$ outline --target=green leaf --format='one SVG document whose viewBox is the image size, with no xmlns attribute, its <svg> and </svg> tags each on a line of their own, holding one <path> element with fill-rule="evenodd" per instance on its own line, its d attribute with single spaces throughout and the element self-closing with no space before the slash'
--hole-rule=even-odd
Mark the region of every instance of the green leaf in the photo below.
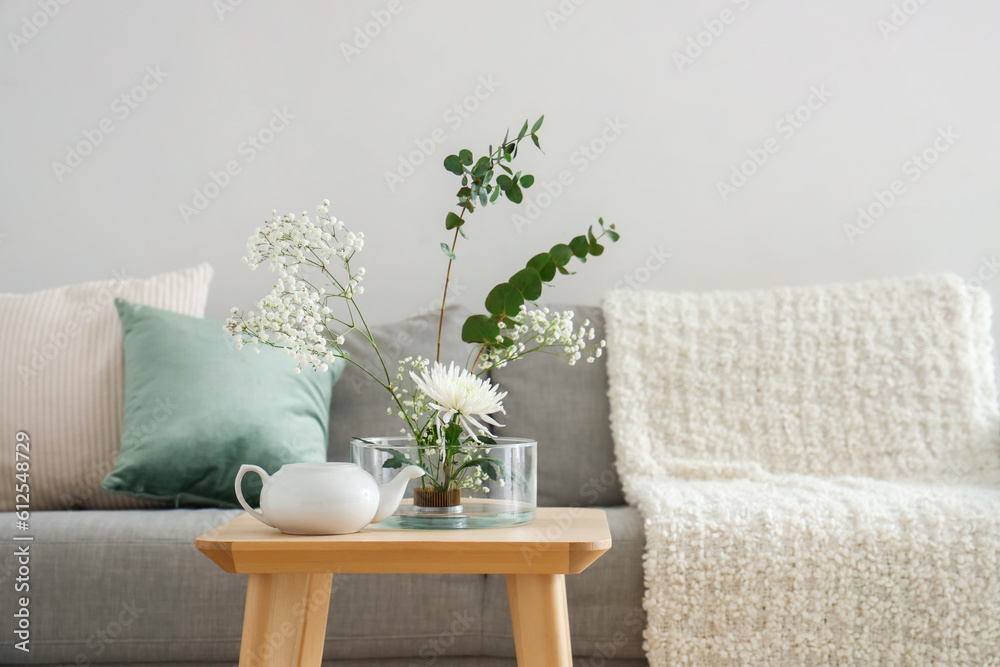
<svg viewBox="0 0 1000 667">
<path fill-rule="evenodd" d="M 572 239 L 569 245 L 574 255 L 582 260 L 586 259 L 589 249 L 589 242 L 585 236 L 581 235 Z"/>
<path fill-rule="evenodd" d="M 591 225 L 588 229 L 587 235 L 588 241 L 591 245 L 593 245 L 597 243 L 597 241 L 593 233 L 593 229 Z"/>
<path fill-rule="evenodd" d="M 509 167 L 501 163 L 498 163 L 501 168 L 502 169 L 508 174 L 512 174 L 513 172 Z"/>
<path fill-rule="evenodd" d="M 496 181 L 498 186 L 505 192 L 514 185 L 512 180 L 508 175 L 502 174 L 497 177 Z"/>
<path fill-rule="evenodd" d="M 455 255 L 447 243 L 441 242 L 440 246 L 445 255 L 451 260 L 455 260 L 456 256 Z"/>
<path fill-rule="evenodd" d="M 479 314 L 471 316 L 464 322 L 462 329 L 462 340 L 467 343 L 496 344 L 496 337 L 500 335 L 500 330 L 497 324 L 493 319 L 486 315 Z"/>
<path fill-rule="evenodd" d="M 567 264 L 573 256 L 573 252 L 569 245 L 563 244 L 557 244 L 550 249 L 550 254 L 557 268 L 562 268 Z M 568 272 L 562 271 L 560 272 L 566 274 Z"/>
<path fill-rule="evenodd" d="M 556 265 L 552 257 L 549 253 L 540 253 L 531 258 L 528 262 L 527 266 L 535 269 L 539 274 L 543 281 L 548 282 L 554 278 L 556 271 Z"/>
<path fill-rule="evenodd" d="M 612 242 L 616 242 L 619 240 L 620 236 L 618 233 L 609 229 L 605 229 L 605 234 L 610 238 Z"/>
<path fill-rule="evenodd" d="M 484 435 L 485 436 L 479 436 L 479 440 L 484 444 L 492 445 L 496 445 L 496 441 L 492 438 Z"/>
<path fill-rule="evenodd" d="M 487 193 L 485 189 L 479 191 L 479 197 L 481 205 L 487 205 L 488 199 Z"/>
<path fill-rule="evenodd" d="M 539 141 L 537 135 L 533 134 L 531 134 L 531 138 L 533 142 L 539 150 L 541 150 Z"/>
<path fill-rule="evenodd" d="M 396 469 L 414 463 L 396 450 L 388 448 L 377 447 L 378 451 L 390 454 L 390 458 L 383 463 L 383 468 Z"/>
<path fill-rule="evenodd" d="M 467 239 L 469 238 L 467 234 L 465 233 L 463 228 L 459 226 L 458 230 L 460 234 L 463 238 Z"/>
<path fill-rule="evenodd" d="M 534 177 L 529 174 L 525 174 L 527 175 L 522 176 L 520 180 L 520 185 L 524 188 L 529 188 L 533 185 L 534 181 Z"/>
<path fill-rule="evenodd" d="M 566 269 L 562 266 L 558 266 L 557 268 L 560 274 L 565 275 L 573 275 L 576 273 L 570 271 Z"/>
<path fill-rule="evenodd" d="M 523 194 L 520 188 L 516 185 L 511 185 L 513 186 L 505 191 L 505 194 L 510 201 L 516 204 L 520 204 L 523 200 Z"/>
<path fill-rule="evenodd" d="M 533 301 L 539 298 L 542 292 L 542 279 L 539 271 L 531 267 L 520 270 L 510 278 L 509 283 L 518 289 L 518 290 L 526 301 Z"/>
<path fill-rule="evenodd" d="M 542 115 L 535 123 L 532 127 L 531 130 L 532 136 L 541 127 L 544 119 L 544 115 Z"/>
<path fill-rule="evenodd" d="M 501 193 L 501 189 L 498 187 L 493 190 L 493 191 L 490 197 L 490 201 L 491 203 L 496 202 L 496 201 Z"/>
<path fill-rule="evenodd" d="M 454 155 L 449 155 L 444 160 L 444 166 L 448 171 L 457 175 L 462 175 L 463 171 L 462 162 L 458 156 Z"/>
<path fill-rule="evenodd" d="M 526 120 L 524 124 L 517 137 L 518 141 L 522 139 L 525 135 L 527 132 L 529 128 L 529 122 Z"/>
<path fill-rule="evenodd" d="M 604 250 L 604 246 L 595 242 L 595 243 L 590 244 L 589 251 L 592 256 L 599 256 L 603 254 Z"/>
<path fill-rule="evenodd" d="M 488 311 L 494 315 L 501 315 L 512 317 L 518 313 L 521 306 L 524 302 L 524 298 L 519 290 L 514 286 L 509 283 L 505 282 L 494 287 L 487 296 L 485 301 L 485 305 Z"/>
<path fill-rule="evenodd" d="M 458 156 L 462 164 L 467 166 L 473 164 L 473 156 L 472 152 L 467 149 L 464 149 L 459 152 Z"/>
<path fill-rule="evenodd" d="M 464 224 L 464 220 L 458 215 L 453 212 L 448 212 L 446 219 L 446 229 L 450 230 L 455 228 L 460 227 Z"/>
<path fill-rule="evenodd" d="M 472 169 L 473 176 L 481 176 L 490 170 L 491 164 L 491 159 L 485 156 L 480 158 Z"/>
<path fill-rule="evenodd" d="M 476 464 L 488 478 L 494 481 L 498 479 L 498 471 L 496 467 L 493 463 L 480 459 Z"/>
</svg>

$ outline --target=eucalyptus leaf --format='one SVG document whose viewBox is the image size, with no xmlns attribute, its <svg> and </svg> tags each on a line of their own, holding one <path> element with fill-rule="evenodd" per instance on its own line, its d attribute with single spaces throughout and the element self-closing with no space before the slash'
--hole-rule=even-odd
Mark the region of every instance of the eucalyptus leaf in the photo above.
<svg viewBox="0 0 1000 667">
<path fill-rule="evenodd" d="M 445 255 L 451 260 L 455 260 L 456 256 L 455 255 L 447 243 L 441 242 L 440 246 Z"/>
<path fill-rule="evenodd" d="M 516 204 L 520 204 L 523 200 L 523 194 L 520 188 L 516 185 L 511 185 L 513 186 L 505 191 L 505 194 L 510 201 Z"/>
<path fill-rule="evenodd" d="M 486 315 L 479 314 L 471 316 L 464 322 L 462 329 L 462 340 L 467 343 L 496 344 L 496 339 L 500 334 L 500 330 L 497 324 L 493 319 Z"/>
<path fill-rule="evenodd" d="M 535 269 L 539 273 L 542 280 L 548 282 L 554 278 L 556 271 L 556 265 L 550 253 L 540 253 L 531 258 L 528 262 L 527 266 Z"/>
<path fill-rule="evenodd" d="M 453 212 L 449 212 L 446 217 L 446 229 L 450 230 L 455 228 L 460 227 L 464 224 L 464 220 L 458 215 Z"/>
<path fill-rule="evenodd" d="M 529 122 L 526 120 L 523 126 L 518 135 L 517 139 L 520 140 L 525 136 L 528 131 L 529 127 Z"/>
<path fill-rule="evenodd" d="M 521 293 L 516 287 L 509 283 L 501 283 L 494 287 L 486 297 L 485 304 L 487 311 L 496 316 L 502 315 L 509 317 L 514 317 L 518 313 L 521 306 L 524 302 L 524 298 Z"/>
<path fill-rule="evenodd" d="M 444 166 L 448 171 L 457 175 L 463 175 L 463 169 L 462 162 L 457 155 L 449 155 L 444 160 Z"/>
<path fill-rule="evenodd" d="M 471 151 L 467 149 L 464 149 L 459 152 L 458 156 L 462 164 L 467 166 L 473 164 L 473 155 Z"/>
<path fill-rule="evenodd" d="M 569 245 L 563 244 L 557 244 L 550 249 L 550 254 L 557 267 L 560 268 L 564 267 L 570 260 L 573 256 L 573 252 Z"/>
<path fill-rule="evenodd" d="M 544 115 L 541 115 L 532 127 L 531 130 L 532 135 L 539 130 L 542 125 L 544 119 Z"/>
<path fill-rule="evenodd" d="M 529 267 L 519 271 L 512 276 L 509 283 L 519 290 L 524 299 L 528 301 L 535 301 L 541 296 L 542 290 L 542 279 L 539 271 L 534 268 Z"/>
<path fill-rule="evenodd" d="M 589 242 L 585 236 L 581 235 L 576 237 L 571 240 L 569 245 L 574 255 L 582 260 L 586 259 L 589 249 Z"/>
<path fill-rule="evenodd" d="M 520 181 L 520 185 L 524 188 L 529 188 L 533 185 L 534 181 L 534 177 L 530 174 L 526 174 L 521 177 Z"/>
</svg>

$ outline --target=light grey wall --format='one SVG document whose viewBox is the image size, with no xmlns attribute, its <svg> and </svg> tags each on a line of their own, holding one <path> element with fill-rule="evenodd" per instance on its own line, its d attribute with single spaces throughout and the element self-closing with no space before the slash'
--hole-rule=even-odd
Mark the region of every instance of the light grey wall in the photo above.
<svg viewBox="0 0 1000 667">
<path fill-rule="evenodd" d="M 604 289 L 627 279 L 650 289 L 703 290 L 795 285 L 945 270 L 983 278 L 986 288 L 997 295 L 1000 134 L 1000 5 L 987 0 L 796 2 L 717 0 L 711 2 L 549 1 L 428 2 L 106 1 L 9 0 L 1 3 L 0 103 L 0 291 L 19 292 L 110 276 L 117 267 L 142 277 L 208 260 L 216 269 L 208 315 L 221 318 L 232 305 L 247 307 L 267 291 L 269 274 L 250 274 L 241 263 L 246 237 L 272 210 L 303 210 L 329 196 L 334 213 L 367 234 L 365 308 L 373 321 L 393 320 L 429 305 L 440 291 L 445 265 L 438 247 L 458 183 L 440 165 L 446 154 L 467 147 L 479 152 L 526 119 L 544 113 L 543 153 L 524 151 L 521 165 L 539 179 L 526 201 L 533 202 L 564 170 L 573 181 L 527 224 L 517 224 L 510 203 L 476 213 L 467 228 L 473 240 L 460 243 L 456 278 L 462 301 L 477 308 L 488 289 L 533 254 L 572 237 L 602 216 L 619 224 L 624 240 L 549 293 L 557 300 L 596 303 Z M 180 210 L 231 160 L 240 172 L 187 222 Z M 385 177 L 423 144 L 432 154 L 401 183 L 390 189 Z M 763 165 L 744 165 L 753 175 L 724 197 L 718 188 L 753 154 Z M 97 146 L 68 172 L 56 164 L 89 135 Z M 262 151 L 244 143 L 272 123 L 276 111 L 287 116 Z M 877 209 L 891 195 L 895 201 L 866 229 L 853 229 L 860 207 Z M 925 152 L 935 162 L 922 169 L 912 161 Z"/>
</svg>

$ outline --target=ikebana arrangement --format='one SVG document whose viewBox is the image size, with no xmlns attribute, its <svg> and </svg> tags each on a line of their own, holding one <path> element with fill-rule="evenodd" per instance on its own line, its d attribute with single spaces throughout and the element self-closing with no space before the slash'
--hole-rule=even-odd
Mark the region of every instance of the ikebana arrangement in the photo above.
<svg viewBox="0 0 1000 667">
<path fill-rule="evenodd" d="M 508 135 L 478 159 L 467 148 L 445 158 L 443 167 L 461 179 L 455 210 L 447 212 L 443 223 L 452 240 L 439 245 L 447 261 L 434 361 L 422 356 L 407 357 L 393 364 L 383 356 L 358 303 L 366 270 L 355 261 L 366 243 L 363 232 L 353 231 L 330 213 L 330 201 L 325 199 L 314 214 L 276 213 L 249 238 L 245 260 L 251 270 L 264 266 L 279 275 L 276 284 L 252 312 L 244 314 L 234 308 L 225 328 L 243 344 L 279 346 L 300 362 L 296 372 L 309 367 L 323 372 L 338 357 L 355 366 L 387 392 L 388 412 L 400 416 L 407 447 L 383 446 L 385 468 L 399 468 L 416 462 L 427 474 L 414 493 L 414 504 L 435 507 L 460 505 L 462 490 L 488 493 L 490 484 L 501 485 L 511 478 L 502 461 L 489 452 L 497 444 L 490 427 L 501 426 L 494 416 L 505 413 L 502 402 L 507 394 L 489 380 L 488 372 L 537 353 L 556 354 L 572 364 L 584 358 L 590 363 L 601 356 L 606 342 L 597 340 L 588 320 L 575 326 L 573 311 L 557 312 L 533 306 L 557 274 L 570 275 L 571 261 L 585 262 L 604 253 L 603 241 L 617 242 L 620 233 L 601 218 L 584 233 L 532 256 L 507 279 L 491 289 L 484 300 L 485 313 L 470 316 L 462 325 L 461 338 L 472 346 L 464 366 L 440 358 L 445 309 L 459 238 L 468 239 L 468 220 L 477 209 L 498 202 L 501 197 L 518 205 L 535 178 L 511 168 L 525 139 L 540 149 L 538 134 L 544 115 L 531 125 L 526 121 L 515 138 Z M 343 346 L 349 336 L 361 336 L 374 352 L 378 364 L 369 368 L 348 355 Z"/>
</svg>

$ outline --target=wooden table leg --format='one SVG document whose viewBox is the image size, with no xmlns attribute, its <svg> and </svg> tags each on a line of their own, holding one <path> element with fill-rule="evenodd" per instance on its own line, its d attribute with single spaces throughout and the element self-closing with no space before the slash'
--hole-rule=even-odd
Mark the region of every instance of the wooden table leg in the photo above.
<svg viewBox="0 0 1000 667">
<path fill-rule="evenodd" d="M 240 667 L 290 666 L 299 667 L 317 667 L 321 665 L 333 574 L 250 574 L 248 586 L 239 663 Z"/>
<path fill-rule="evenodd" d="M 564 575 L 524 574 L 507 574 L 506 578 L 518 667 L 572 667 L 572 655 Z"/>
</svg>

